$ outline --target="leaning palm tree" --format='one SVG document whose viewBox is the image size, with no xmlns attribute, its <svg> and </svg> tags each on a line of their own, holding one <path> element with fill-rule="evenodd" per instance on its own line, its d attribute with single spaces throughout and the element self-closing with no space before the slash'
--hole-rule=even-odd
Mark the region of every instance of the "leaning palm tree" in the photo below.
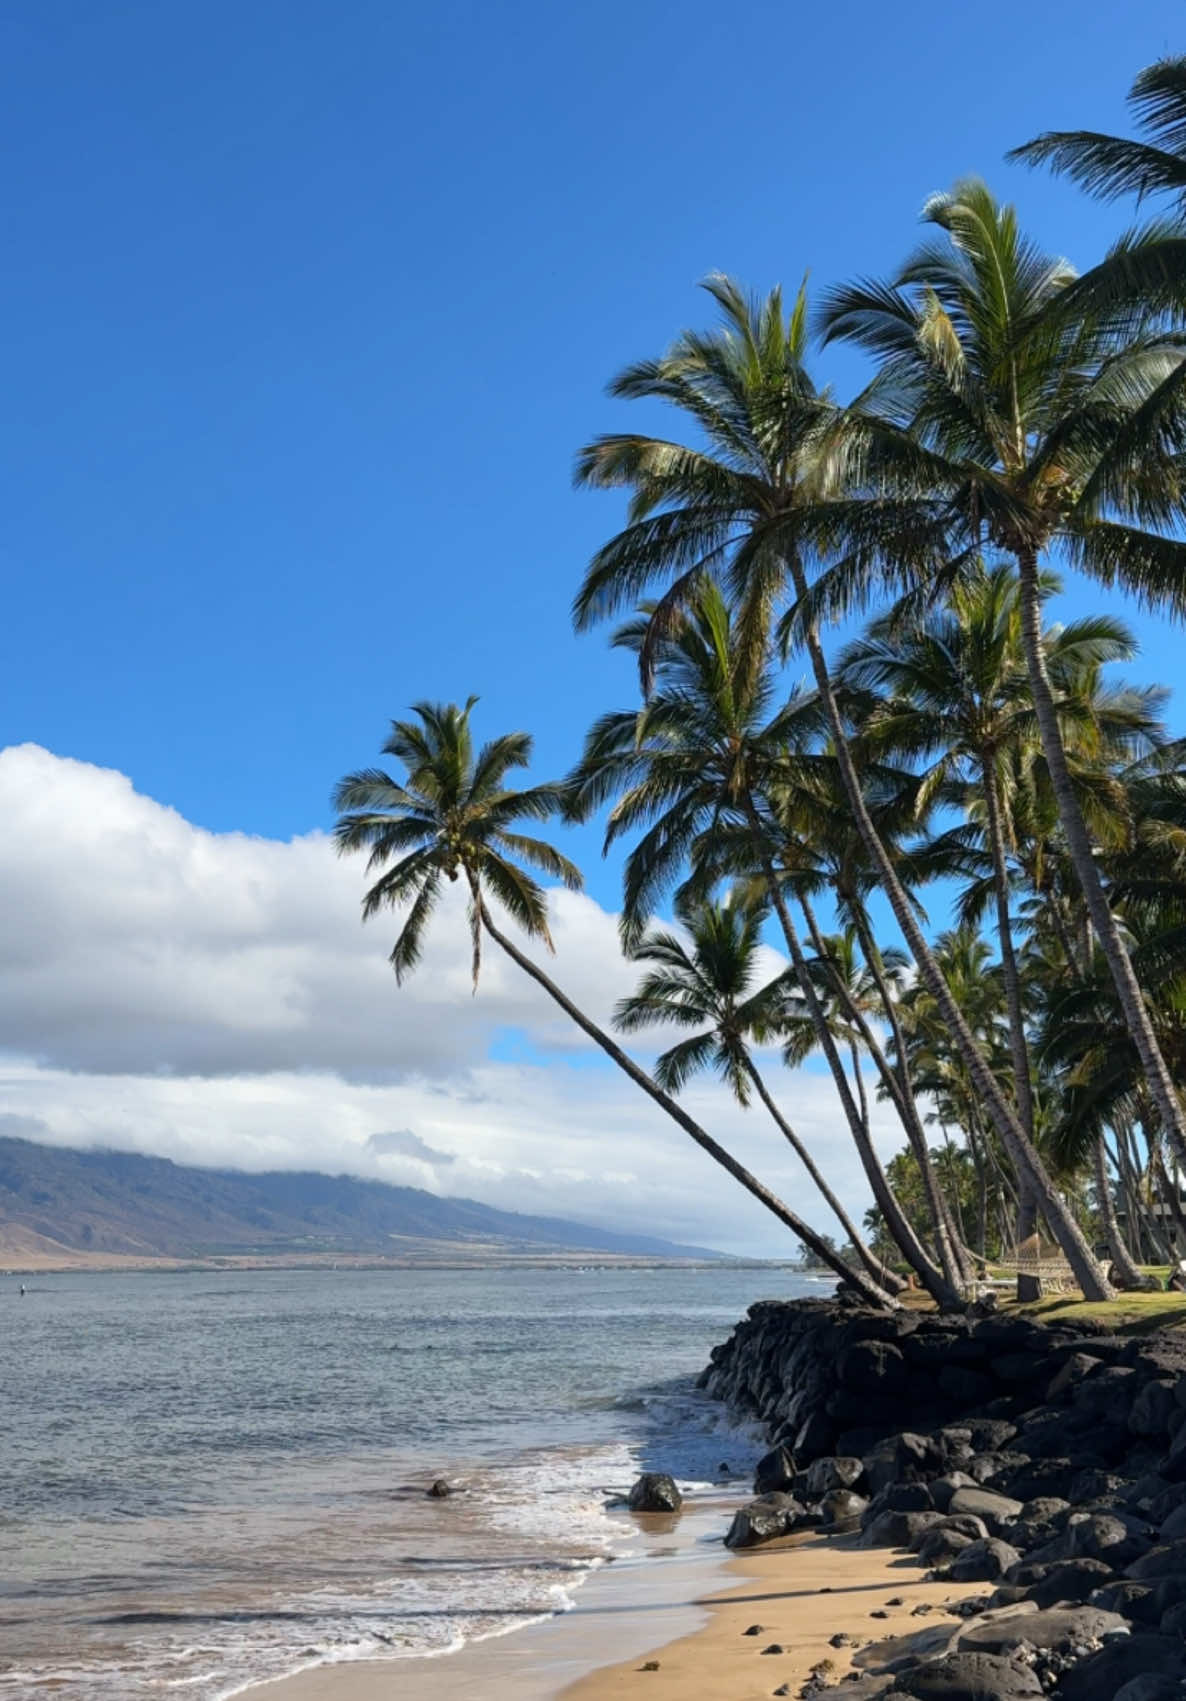
<svg viewBox="0 0 1186 1701">
<path fill-rule="evenodd" d="M 561 807 L 561 789 L 551 784 L 518 789 L 506 785 L 508 775 L 527 766 L 533 744 L 526 733 L 505 734 L 475 749 L 469 722 L 476 697 L 463 706 L 420 703 L 413 707 L 414 720 L 393 721 L 383 753 L 398 758 L 406 772 L 400 780 L 377 768 L 351 773 L 334 788 L 338 853 L 368 852 L 367 874 L 379 873 L 363 899 L 363 921 L 389 907 L 403 917 L 389 960 L 401 982 L 421 960 L 425 930 L 449 882 L 466 884 L 474 988 L 480 976 L 483 937 L 489 938 L 562 1009 L 611 1060 L 698 1145 L 832 1269 L 873 1304 L 885 1303 L 887 1295 L 860 1270 L 851 1271 L 825 1241 L 711 1136 L 607 1034 L 571 1001 L 556 983 L 497 924 L 490 906 L 496 903 L 525 934 L 552 950 L 545 892 L 529 870 L 536 869 L 576 890 L 582 883 L 578 868 L 545 840 L 518 831 L 519 823 L 545 821 Z"/>
<path fill-rule="evenodd" d="M 753 1056 L 752 1044 L 769 1040 L 785 1019 L 787 991 L 781 976 L 755 986 L 766 906 L 732 893 L 722 901 L 681 899 L 675 910 L 688 941 L 667 929 L 651 928 L 630 951 L 631 958 L 649 967 L 635 992 L 617 1004 L 614 1025 L 627 1034 L 660 1025 L 697 1030 L 664 1052 L 656 1061 L 654 1076 L 663 1089 L 677 1096 L 692 1076 L 710 1067 L 726 1082 L 740 1105 L 747 1107 L 754 1092 L 809 1174 L 871 1278 L 890 1293 L 905 1285 L 874 1256 L 775 1099 Z"/>
<path fill-rule="evenodd" d="M 956 1302 L 958 1273 L 946 1259 L 939 1269 L 889 1190 L 806 964 L 804 948 L 784 893 L 783 855 L 793 854 L 771 800 L 793 778 L 808 788 L 817 759 L 809 749 L 821 729 L 818 707 L 810 695 L 795 693 L 774 710 L 775 680 L 768 654 L 755 664 L 714 581 L 699 585 L 691 609 L 668 610 L 658 639 L 649 613 L 620 629 L 614 642 L 636 652 L 651 645 L 655 688 L 642 709 L 607 713 L 591 729 L 581 761 L 568 780 L 567 810 L 572 818 L 585 819 L 605 802 L 616 798 L 607 825 L 606 847 L 632 829 L 644 829 L 625 862 L 623 924 L 628 943 L 636 938 L 662 895 L 674 887 L 688 866 L 715 872 L 718 847 L 723 840 L 734 848 L 730 874 L 758 881 L 774 910 L 849 1129 L 880 1207 L 903 1254 L 937 1303 Z"/>
<path fill-rule="evenodd" d="M 867 575 L 878 557 L 900 574 L 904 559 L 921 579 L 991 546 L 1011 558 L 1018 571 L 1020 626 L 1037 728 L 1073 865 L 1163 1125 L 1175 1146 L 1186 1156 L 1186 1119 L 1110 904 L 1071 772 L 1042 631 L 1043 564 L 1054 551 L 1100 582 L 1122 584 L 1149 601 L 1186 597 L 1186 544 L 1172 535 L 1181 500 L 1180 444 L 1186 440 L 1186 360 L 1180 347 L 1156 337 L 1120 344 L 1111 325 L 1088 316 L 1056 316 L 1050 311 L 1074 276 L 1065 262 L 1050 259 L 1021 234 L 1013 208 L 999 204 L 981 181 L 969 180 L 929 201 L 925 215 L 944 235 L 919 249 L 889 284 L 862 282 L 832 291 L 822 319 L 827 338 L 853 341 L 881 358 L 881 368 L 858 410 L 866 513 L 850 531 L 868 549 L 856 572 Z M 887 497 L 894 510 L 892 526 L 878 543 Z"/>
<path fill-rule="evenodd" d="M 918 530 L 917 490 L 868 505 L 860 435 L 813 381 L 807 368 L 806 301 L 802 291 L 788 316 L 777 289 L 762 303 L 750 302 L 734 282 L 716 276 L 706 285 L 721 309 L 724 324 L 712 333 L 684 333 L 663 356 L 629 367 L 610 388 L 619 397 L 663 400 L 677 409 L 694 442 L 620 433 L 597 439 L 578 454 L 577 482 L 599 488 L 627 488 L 631 494 L 626 526 L 595 554 L 573 608 L 578 627 L 584 627 L 661 588 L 640 657 L 644 686 L 649 683 L 658 644 L 677 613 L 711 574 L 720 574 L 738 611 L 739 675 L 758 675 L 768 656 L 769 622 L 777 600 L 790 587 L 802 615 L 799 625 L 856 829 L 921 975 L 936 996 L 1003 1142 L 1038 1197 L 1085 1293 L 1097 1299 L 1111 1296 L 1104 1275 L 951 997 L 907 891 L 877 831 L 848 742 L 813 607 L 807 567 L 835 544 L 868 575 L 895 557 L 892 534 L 899 516 L 913 548 Z M 947 540 L 941 527 L 939 531 L 932 557 Z"/>
</svg>

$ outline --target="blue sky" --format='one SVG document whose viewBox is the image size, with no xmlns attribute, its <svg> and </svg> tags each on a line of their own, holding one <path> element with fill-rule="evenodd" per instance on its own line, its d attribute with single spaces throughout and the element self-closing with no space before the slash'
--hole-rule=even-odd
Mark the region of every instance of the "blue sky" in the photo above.
<svg viewBox="0 0 1186 1701">
<path fill-rule="evenodd" d="M 970 7 L 752 4 L 433 4 L 318 0 L 80 5 L 10 2 L 0 13 L 3 142 L 10 182 L 0 313 L 6 331 L 0 745 L 32 739 L 59 753 L 114 767 L 201 826 L 286 836 L 329 822 L 327 792 L 339 772 L 372 759 L 389 716 L 417 697 L 481 694 L 483 726 L 527 725 L 537 733 L 541 769 L 566 767 L 592 714 L 631 692 L 625 662 L 569 630 L 567 607 L 588 553 L 616 522 L 618 503 L 570 490 L 571 457 L 582 439 L 634 416 L 602 395 L 608 376 L 705 314 L 695 282 L 716 266 L 758 287 L 889 269 L 911 243 L 923 195 L 974 168 L 1013 195 L 1046 245 L 1086 262 L 1122 218 L 1055 182 L 1001 164 L 1007 147 L 1052 124 L 1126 125 L 1122 95 L 1139 66 L 1182 45 L 1179 6 L 1007 0 L 986 17 Z M 1173 679 L 1178 638 L 1143 620 L 1144 675 Z M 821 361 L 843 391 L 857 378 L 848 355 Z M 616 880 L 587 857 L 594 892 L 612 903 Z"/>
<path fill-rule="evenodd" d="M 573 453 L 592 434 L 651 419 L 603 394 L 610 375 L 708 314 L 696 281 L 719 267 L 758 289 L 889 271 L 914 242 L 924 196 L 975 170 L 1013 197 L 1045 247 L 1090 263 L 1125 217 L 1048 178 L 1003 166 L 1004 151 L 1047 126 L 1127 127 L 1124 93 L 1139 67 L 1186 44 L 1168 0 L 1002 0 L 990 14 L 918 1 L 710 7 L 703 0 L 403 6 L 379 0 L 11 1 L 0 8 L 0 139 L 7 165 L 0 565 L 0 1130 L 70 1145 L 111 1144 L 200 1162 L 336 1168 L 742 1250 L 786 1251 L 785 1236 L 609 1068 L 601 1068 L 524 980 L 494 961 L 472 1000 L 462 917 L 443 918 L 413 989 L 397 995 L 384 960 L 391 929 L 358 927 L 359 868 L 336 863 L 323 838 L 334 779 L 374 759 L 389 717 L 418 698 L 481 695 L 482 729 L 533 728 L 541 773 L 564 772 L 596 712 L 634 701 L 628 661 L 569 628 L 568 606 L 589 555 L 621 518 L 618 499 L 572 492 Z M 578 1002 L 605 1019 L 634 976 L 616 955 L 617 875 L 591 826 L 573 840 L 595 901 L 561 895 L 554 916 L 561 977 Z M 864 1210 L 864 1183 L 826 1080 L 813 1068 L 778 1080 L 784 1105 L 852 1210 Z M 818 1223 L 783 1143 L 706 1081 L 688 1101 L 730 1147 Z M 1175 682 L 1181 633 L 1133 614 L 1146 648 L 1137 676 Z M 397 1132 L 446 1154 L 444 1169 L 376 1156 L 375 1136 Z M 854 355 L 836 350 L 819 363 L 842 395 L 862 378 Z M 878 1108 L 877 1135 L 888 1153 L 901 1135 Z M 1062 612 L 1099 605 L 1080 586 Z"/>
</svg>

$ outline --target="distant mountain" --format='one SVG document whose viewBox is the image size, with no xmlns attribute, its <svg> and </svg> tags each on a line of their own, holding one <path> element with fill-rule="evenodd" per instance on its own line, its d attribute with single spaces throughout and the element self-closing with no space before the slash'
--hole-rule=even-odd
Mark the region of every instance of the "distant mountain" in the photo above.
<svg viewBox="0 0 1186 1701">
<path fill-rule="evenodd" d="M 70 1150 L 10 1138 L 0 1139 L 0 1262 L 52 1262 L 57 1252 L 102 1262 L 132 1258 L 200 1259 L 233 1256 L 379 1255 L 441 1262 L 454 1255 L 465 1260 L 579 1252 L 625 1257 L 717 1259 L 721 1253 L 641 1235 L 618 1234 L 569 1221 L 508 1213 L 475 1202 L 348 1176 L 306 1172 L 246 1172 L 185 1167 L 168 1160 L 106 1150 Z"/>
</svg>

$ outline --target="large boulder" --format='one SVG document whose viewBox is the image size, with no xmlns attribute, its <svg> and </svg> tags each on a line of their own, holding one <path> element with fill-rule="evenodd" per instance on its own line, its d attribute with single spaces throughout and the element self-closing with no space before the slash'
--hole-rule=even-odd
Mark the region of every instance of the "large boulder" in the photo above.
<svg viewBox="0 0 1186 1701">
<path fill-rule="evenodd" d="M 834 1456 L 817 1459 L 803 1475 L 801 1491 L 807 1499 L 818 1499 L 835 1490 L 854 1490 L 863 1482 L 865 1475 L 865 1466 L 862 1458 L 847 1456 Z"/>
<path fill-rule="evenodd" d="M 946 1574 L 951 1563 L 964 1551 L 973 1545 L 974 1538 L 941 1523 L 920 1534 L 911 1545 L 920 1563 Z"/>
<path fill-rule="evenodd" d="M 981 1518 L 991 1533 L 999 1534 L 1023 1512 L 1023 1503 L 1008 1496 L 982 1488 L 966 1488 L 960 1487 L 948 1499 L 947 1514 L 967 1514 Z"/>
<path fill-rule="evenodd" d="M 750 1501 L 735 1513 L 724 1540 L 727 1547 L 734 1549 L 750 1547 L 781 1537 L 796 1527 L 805 1518 L 806 1510 L 793 1496 L 782 1493 L 772 1493 Z"/>
<path fill-rule="evenodd" d="M 787 1446 L 778 1446 L 767 1453 L 760 1459 L 755 1469 L 754 1490 L 756 1495 L 790 1490 L 796 1479 L 796 1464 L 793 1455 Z"/>
<path fill-rule="evenodd" d="M 1097 1559 L 1083 1558 L 1047 1565 L 1021 1565 L 1008 1580 L 1023 1587 L 1026 1596 L 1042 1608 L 1084 1602 L 1096 1590 L 1115 1579 L 1115 1573 L 1107 1564 Z"/>
<path fill-rule="evenodd" d="M 1069 1542 L 1069 1557 L 1086 1557 L 1100 1559 L 1117 1568 L 1125 1566 L 1149 1551 L 1151 1542 L 1132 1528 L 1129 1521 L 1111 1514 L 1091 1514 L 1081 1517 L 1071 1517 L 1064 1532 Z"/>
<path fill-rule="evenodd" d="M 829 1529 L 854 1529 L 859 1526 L 860 1521 L 869 1504 L 864 1497 L 849 1490 L 836 1489 L 825 1496 L 820 1503 L 820 1511 L 824 1526 Z"/>
<path fill-rule="evenodd" d="M 648 1472 L 640 1476 L 629 1491 L 627 1503 L 630 1510 L 638 1512 L 676 1512 L 682 1507 L 682 1496 L 673 1478 L 668 1473 Z"/>
<path fill-rule="evenodd" d="M 1131 1679 L 1117 1691 L 1113 1701 L 1180 1701 L 1184 1690 L 1180 1679 L 1169 1675 L 1157 1673 L 1144 1673 Z"/>
<path fill-rule="evenodd" d="M 956 1637 L 959 1649 L 995 1653 L 1007 1653 L 1025 1644 L 1035 1648 L 1064 1652 L 1110 1635 L 1127 1634 L 1130 1627 L 1120 1614 L 1088 1606 L 1061 1607 L 1027 1610 L 1033 1603 L 1026 1602 L 1022 1606 L 991 1611 L 967 1621 Z"/>
<path fill-rule="evenodd" d="M 970 1474 L 955 1470 L 932 1480 L 928 1485 L 934 1505 L 940 1510 L 946 1512 L 952 1497 L 959 1488 L 976 1488 L 980 1486 L 978 1480 Z"/>
<path fill-rule="evenodd" d="M 895 1690 L 921 1701 L 1019 1701 L 1023 1698 L 1043 1695 L 1042 1685 L 1029 1665 L 1006 1656 L 974 1652 L 958 1652 L 896 1675 Z"/>
<path fill-rule="evenodd" d="M 878 1513 L 863 1529 L 859 1544 L 863 1548 L 889 1547 L 894 1548 L 909 1548 L 921 1534 L 942 1521 L 942 1515 L 935 1511 L 903 1511 L 888 1510 Z"/>
<path fill-rule="evenodd" d="M 1126 1567 L 1126 1576 L 1139 1581 L 1156 1580 L 1181 1573 L 1186 1567 L 1186 1538 L 1155 1546 Z"/>
<path fill-rule="evenodd" d="M 1180 1640 L 1151 1632 L 1137 1632 L 1128 1637 L 1111 1642 L 1096 1653 L 1077 1663 L 1062 1676 L 1056 1693 L 1062 1701 L 1113 1701 L 1124 1685 L 1139 1677 L 1162 1675 L 1180 1680 L 1186 1673 L 1186 1648 Z"/>
<path fill-rule="evenodd" d="M 1016 1548 L 1001 1540 L 992 1537 L 975 1541 L 958 1553 L 946 1573 L 954 1581 L 962 1582 L 999 1581 L 1014 1566 L 1020 1562 L 1021 1556 Z"/>
</svg>

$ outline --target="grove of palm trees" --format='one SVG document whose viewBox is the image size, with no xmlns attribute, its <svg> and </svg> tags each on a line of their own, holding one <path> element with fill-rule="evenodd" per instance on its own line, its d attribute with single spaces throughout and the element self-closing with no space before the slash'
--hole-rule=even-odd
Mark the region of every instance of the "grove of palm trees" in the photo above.
<svg viewBox="0 0 1186 1701">
<path fill-rule="evenodd" d="M 478 737 L 476 703 L 420 703 L 394 724 L 384 752 L 399 766 L 351 773 L 336 789 L 339 849 L 369 856 L 364 915 L 396 911 L 395 976 L 410 976 L 448 882 L 467 896 L 475 990 L 487 948 L 506 954 L 698 1146 L 868 1303 L 889 1304 L 910 1284 L 946 1308 L 964 1303 L 990 1265 L 1010 1273 L 1037 1244 L 1090 1300 L 1105 1300 L 1186 1254 L 1179 1169 L 1186 1167 L 1186 743 L 1167 721 L 1168 692 L 1127 682 L 1137 644 L 1122 619 L 1102 610 L 1060 622 L 1050 606 L 1062 589 L 1118 591 L 1170 621 L 1186 608 L 1186 56 L 1148 68 L 1133 86 L 1134 137 L 1068 131 L 1024 143 L 1015 156 L 1131 208 L 1111 250 L 1078 273 L 976 178 L 926 202 L 923 239 L 891 276 L 753 297 L 723 274 L 706 280 L 705 322 L 613 379 L 611 396 L 666 408 L 668 436 L 616 431 L 578 450 L 577 485 L 626 495 L 621 523 L 573 583 L 577 632 L 601 631 L 637 659 L 638 696 L 598 717 L 567 775 L 515 788 L 533 748 L 526 732 Z M 597 818 L 624 859 L 620 938 L 639 980 L 605 1029 L 575 1005 L 540 958 L 552 950 L 545 879 L 579 888 L 582 874 L 539 830 Z M 795 1124 L 793 1074 L 811 1057 L 825 1068 L 874 1205 L 859 1222 Z M 768 1130 L 772 1165 L 800 1176 L 790 1206 L 687 1111 L 680 1095 L 707 1070 Z M 861 352 L 869 378 L 845 399 L 827 385 L 829 350 L 842 342 Z M 901 1150 L 888 1163 L 874 1141 L 873 1108 L 893 1116 Z M 627 1048 L 637 1035 L 663 1047 L 649 1071 Z M 786 965 L 763 975 L 771 945 Z"/>
</svg>

